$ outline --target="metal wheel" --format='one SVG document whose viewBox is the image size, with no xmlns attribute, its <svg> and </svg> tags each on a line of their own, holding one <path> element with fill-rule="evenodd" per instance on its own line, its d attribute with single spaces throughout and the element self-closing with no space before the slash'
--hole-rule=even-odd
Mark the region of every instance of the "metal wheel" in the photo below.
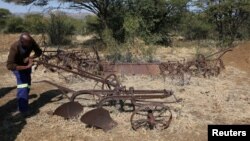
<svg viewBox="0 0 250 141">
<path fill-rule="evenodd" d="M 93 88 L 93 90 L 98 90 L 102 89 L 102 83 L 98 82 L 97 81 Z M 101 95 L 93 95 L 93 98 L 96 102 L 97 103 L 101 100 L 103 96 Z"/>
<path fill-rule="evenodd" d="M 118 80 L 116 75 L 115 74 L 111 74 L 107 76 L 104 80 L 104 82 L 108 82 L 106 83 L 96 82 L 96 83 L 93 89 L 100 90 L 98 89 L 105 90 L 114 90 L 114 92 L 116 91 L 115 90 L 121 86 L 120 82 Z M 110 96 L 114 94 L 114 93 L 108 93 L 102 92 L 101 95 L 93 95 L 94 98 L 97 104 L 101 99 L 102 99 L 107 96 Z M 111 82 L 114 85 L 110 85 Z"/>
<path fill-rule="evenodd" d="M 123 88 L 120 82 L 115 74 L 111 74 L 109 75 L 105 78 L 105 82 L 107 83 L 102 83 L 102 90 L 112 90 L 115 92 L 111 93 L 103 93 L 102 95 L 103 97 L 115 95 L 121 95 L 120 90 L 125 88 L 124 86 Z M 125 100 L 110 100 L 109 103 L 109 105 L 115 106 L 119 106 L 117 104 L 121 105 L 120 106 L 116 108 L 122 110 L 123 110 L 123 106 L 125 102 Z"/>
<path fill-rule="evenodd" d="M 121 85 L 116 75 L 115 74 L 111 74 L 109 75 L 105 78 L 105 82 L 107 83 L 102 83 L 102 90 L 114 90 L 116 88 L 121 86 Z"/>
<path fill-rule="evenodd" d="M 166 106 L 162 104 L 151 104 L 149 105 L 144 105 L 135 110 L 132 114 L 130 119 L 131 125 L 134 130 L 137 130 L 141 128 L 150 129 L 155 129 L 162 130 L 168 128 L 172 119 L 172 114 L 169 108 L 169 107 Z"/>
</svg>

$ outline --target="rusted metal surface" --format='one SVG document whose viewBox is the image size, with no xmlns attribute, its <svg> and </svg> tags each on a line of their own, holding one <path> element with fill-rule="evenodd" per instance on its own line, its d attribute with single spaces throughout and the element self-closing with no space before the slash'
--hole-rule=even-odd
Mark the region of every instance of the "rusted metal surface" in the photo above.
<svg viewBox="0 0 250 141">
<path fill-rule="evenodd" d="M 161 74 L 165 77 L 168 76 L 173 79 L 177 78 L 184 81 L 184 75 L 186 74 L 190 76 L 204 76 L 202 77 L 218 76 L 224 67 L 223 60 L 222 62 L 221 58 L 226 52 L 231 51 L 231 49 L 227 49 L 219 51 L 207 56 L 201 55 L 203 54 L 198 54 L 194 60 L 188 61 L 182 60 L 184 61 L 171 61 L 156 63 L 113 63 L 102 61 L 99 56 L 97 49 L 93 47 L 93 52 L 89 52 L 81 50 L 75 51 L 74 50 L 68 51 L 60 50 L 52 51 L 48 51 L 45 49 L 41 59 L 42 62 L 56 65 L 60 67 L 77 70 L 77 72 L 86 74 L 84 73 L 88 72 L 93 74 L 104 75 L 110 74 L 139 75 L 157 75 Z M 47 66 L 48 69 L 52 71 L 57 71 L 54 67 Z"/>
<path fill-rule="evenodd" d="M 111 73 L 129 75 L 158 75 L 160 74 L 159 63 L 115 63 L 117 64 L 102 63 L 103 69 L 104 72 L 106 73 L 110 72 Z"/>
<path fill-rule="evenodd" d="M 103 129 L 105 131 L 111 130 L 113 128 L 117 126 L 117 122 L 114 121 L 110 116 L 109 111 L 105 110 L 107 109 L 102 108 L 98 108 L 87 112 L 81 117 L 81 121 L 86 124 L 92 126 Z"/>
<path fill-rule="evenodd" d="M 85 78 L 94 80 L 98 82 L 104 83 L 115 87 L 117 86 L 117 83 L 113 83 L 110 81 L 106 80 L 103 78 L 97 75 L 89 73 L 89 72 L 82 70 L 76 69 L 78 68 L 74 68 L 68 69 L 70 68 L 60 66 L 45 62 L 37 60 L 35 61 L 37 64 L 38 65 L 44 65 L 45 67 L 61 70 L 63 70 L 69 73 L 75 74 L 76 75 L 80 75 L 78 76 L 83 77 Z"/>
<path fill-rule="evenodd" d="M 84 50 L 62 50 L 58 49 L 56 50 L 50 51 L 45 48 L 42 55 L 39 59 L 40 59 L 40 61 L 53 64 L 59 66 L 65 67 L 69 69 L 74 68 L 78 68 L 76 69 L 83 70 L 89 72 L 94 72 L 98 73 L 99 70 L 100 72 L 102 68 L 101 67 L 99 64 L 100 58 L 98 52 L 94 47 L 93 49 L 94 51 L 92 52 Z M 54 71 L 53 68 L 47 67 L 49 70 Z"/>
<path fill-rule="evenodd" d="M 46 83 L 52 85 L 56 87 L 61 91 L 64 96 L 70 100 L 72 98 L 70 97 L 66 94 L 76 92 L 74 90 L 70 89 L 55 83 L 47 80 L 43 80 L 41 81 L 36 81 L 32 83 Z"/>
<path fill-rule="evenodd" d="M 71 101 L 73 101 L 75 100 L 77 96 L 87 94 L 93 95 L 97 95 L 101 97 L 101 95 L 104 93 L 109 95 L 105 95 L 105 97 L 103 97 L 102 101 L 106 101 L 114 99 L 148 99 L 161 98 L 165 98 L 173 95 L 173 91 L 165 90 L 133 90 L 132 94 L 131 91 L 125 89 L 121 89 L 119 90 L 82 90 L 74 92 L 71 97 Z M 102 103 L 101 100 L 100 103 Z"/>
<path fill-rule="evenodd" d="M 102 85 L 97 89 L 83 90 L 75 91 L 67 88 L 63 86 L 57 84 L 53 82 L 46 81 L 42 81 L 50 84 L 54 86 L 63 91 L 65 96 L 71 101 L 58 107 L 53 114 L 61 116 L 67 119 L 71 118 L 76 117 L 83 111 L 83 106 L 79 103 L 75 101 L 80 100 L 76 98 L 81 95 L 89 95 L 98 97 L 98 99 L 95 99 L 97 104 L 96 105 L 97 109 L 92 110 L 88 112 L 81 117 L 81 121 L 86 124 L 92 126 L 103 129 L 105 131 L 109 130 L 116 126 L 117 124 L 110 116 L 108 111 L 102 107 L 108 105 L 110 106 L 119 104 L 122 110 L 125 102 L 129 102 L 129 106 L 130 104 L 136 112 L 143 111 L 148 107 L 153 105 L 156 109 L 151 109 L 147 110 L 146 121 L 150 128 L 156 128 L 158 124 L 158 119 L 155 115 L 155 110 L 159 110 L 164 113 L 168 112 L 169 108 L 163 106 L 163 104 L 172 102 L 165 102 L 149 101 L 152 99 L 163 99 L 172 96 L 176 99 L 171 103 L 178 102 L 174 95 L 173 91 L 165 90 L 135 90 L 132 86 L 128 89 L 122 85 L 115 74 L 110 74 L 105 77 L 101 76 L 90 71 L 85 68 L 78 67 L 77 65 L 70 65 L 59 59 L 59 63 L 50 61 L 54 59 L 44 60 L 44 59 L 36 61 L 37 65 L 42 65 L 45 67 L 55 71 L 55 72 L 62 71 L 84 78 L 93 80 Z M 155 64 L 135 64 L 137 65 L 129 64 L 121 64 L 120 67 L 116 67 L 124 71 L 124 73 L 129 74 L 139 74 L 154 75 L 159 73 L 159 67 Z M 67 58 L 75 58 L 72 60 L 81 60 L 74 57 L 79 57 L 71 54 L 65 54 L 69 56 L 63 57 L 60 53 L 56 55 L 56 58 L 67 60 Z M 171 120 L 168 120 L 168 124 L 164 122 L 160 122 L 163 127 L 166 128 Z M 132 67 L 132 70 L 127 68 Z M 67 94 L 71 92 L 71 95 Z M 133 113 L 133 117 L 136 115 Z M 161 107 L 161 109 L 156 108 Z M 132 127 L 134 125 L 131 123 Z"/>
<path fill-rule="evenodd" d="M 96 101 L 95 109 L 89 111 L 81 117 L 81 121 L 87 125 L 103 129 L 104 131 L 108 131 L 118 125 L 111 117 L 108 110 L 102 108 L 105 106 L 115 106 L 120 105 L 120 111 L 125 111 L 125 104 L 131 106 L 133 112 L 130 118 L 131 125 L 134 130 L 137 130 L 141 128 L 150 129 L 164 129 L 168 128 L 172 119 L 172 113 L 170 109 L 166 104 L 179 102 L 182 100 L 176 98 L 173 91 L 165 90 L 137 90 L 132 87 L 128 89 L 123 85 L 121 83 L 115 74 L 136 75 L 156 75 L 160 74 L 164 76 L 169 76 L 173 79 L 179 78 L 184 83 L 185 75 L 196 76 L 200 75 L 204 77 L 217 76 L 224 67 L 221 57 L 227 52 L 232 50 L 231 49 L 223 50 L 212 54 L 206 57 L 200 53 L 194 60 L 188 61 L 171 61 L 160 63 L 143 63 L 139 64 L 129 63 L 122 63 L 112 64 L 105 62 L 101 62 L 98 52 L 94 47 L 94 57 L 90 57 L 88 53 L 81 51 L 68 51 L 68 52 L 60 50 L 54 51 L 45 51 L 40 61 L 36 61 L 37 65 L 42 65 L 53 72 L 58 72 L 60 75 L 62 71 L 84 78 L 96 81 L 95 89 L 75 91 L 50 81 L 42 81 L 50 84 L 60 89 L 70 102 L 63 104 L 55 110 L 54 115 L 58 115 L 68 119 L 78 117 L 83 110 L 83 106 L 77 102 L 80 99 L 76 98 L 81 95 L 89 95 L 98 98 L 92 99 Z M 174 101 L 164 101 L 164 99 L 168 98 L 173 97 Z"/>
<path fill-rule="evenodd" d="M 223 55 L 232 50 L 231 48 L 227 49 L 226 49 L 213 53 L 212 54 L 205 57 L 204 55 L 200 54 L 197 57 L 196 62 L 195 60 L 195 65 L 198 71 L 198 73 L 202 74 L 203 77 L 218 76 L 220 74 L 221 70 L 225 69 L 224 63 L 223 63 L 222 59 L 221 59 Z"/>
<path fill-rule="evenodd" d="M 54 112 L 53 114 L 59 116 L 66 118 L 64 119 L 68 119 L 77 118 L 75 117 L 79 116 L 80 113 L 83 112 L 83 106 L 77 102 L 67 102 L 69 103 L 65 103 L 57 108 Z"/>
<path fill-rule="evenodd" d="M 134 130 L 137 130 L 141 128 L 150 129 L 158 129 L 160 130 L 168 128 L 172 120 L 172 113 L 169 107 L 166 106 L 162 104 L 148 104 L 150 105 L 145 105 L 140 107 L 133 112 L 130 119 L 131 125 Z"/>
<path fill-rule="evenodd" d="M 159 64 L 160 73 L 165 77 L 167 76 L 171 78 L 171 79 L 175 79 L 177 78 L 181 80 L 183 85 L 184 83 L 184 76 L 187 75 L 190 77 L 188 78 L 189 80 L 191 76 L 200 76 L 207 77 L 214 76 L 218 76 L 223 69 L 225 68 L 224 65 L 224 64 L 221 58 L 223 55 L 229 51 L 233 51 L 230 49 L 225 49 L 227 50 L 222 50 L 207 56 L 206 58 L 203 54 L 198 54 L 196 58 L 194 60 L 188 61 L 182 60 L 184 61 L 170 61 Z M 216 57 L 214 56 L 219 55 Z"/>
<path fill-rule="evenodd" d="M 168 120 L 166 121 L 160 118 L 161 115 L 155 115 L 155 113 L 159 113 L 159 109 L 163 115 L 165 111 L 166 112 L 171 113 L 168 108 L 167 108 L 162 105 L 166 102 L 161 102 L 153 101 L 155 102 L 148 101 L 141 103 L 137 103 L 138 100 L 155 99 L 161 99 L 173 96 L 173 91 L 164 90 L 134 90 L 134 88 L 130 87 L 129 90 L 124 89 L 96 90 L 85 90 L 73 91 L 70 98 L 70 102 L 64 104 L 60 106 L 55 110 L 54 115 L 62 116 L 66 119 L 77 118 L 83 110 L 83 106 L 77 102 L 75 102 L 77 96 L 82 95 L 95 95 L 101 97 L 101 98 L 97 105 L 97 109 L 94 109 L 86 113 L 81 117 L 81 121 L 86 124 L 92 126 L 100 128 L 106 131 L 110 130 L 116 126 L 117 124 L 110 116 L 108 111 L 103 108 L 104 103 L 116 100 L 123 100 L 121 101 L 129 100 L 131 105 L 139 107 L 134 112 L 131 117 L 131 124 L 134 130 L 136 130 L 139 128 L 160 129 L 158 128 L 164 129 L 168 127 L 171 121 L 171 116 L 168 115 Z M 138 112 L 144 111 L 144 113 L 146 108 L 148 114 L 145 116 L 148 118 L 141 120 L 147 125 L 143 126 L 137 127 L 138 122 L 142 122 L 136 116 Z M 65 89 L 65 87 L 54 83 L 53 82 L 45 81 L 47 83 L 57 87 L 60 89 Z M 152 110 L 152 105 L 154 106 Z M 106 95 L 102 95 L 105 93 Z"/>
<path fill-rule="evenodd" d="M 147 99 L 161 99 L 169 97 L 173 95 L 173 93 L 172 91 L 160 90 L 159 91 L 155 90 L 134 90 L 134 92 L 132 93 L 126 91 L 122 91 L 118 94 L 113 95 L 109 96 L 107 96 L 101 99 L 98 103 L 98 107 L 102 107 L 106 102 L 117 100 L 131 100 L 131 105 L 137 106 L 137 105 L 136 101 L 142 99 L 146 100 Z M 152 102 L 148 101 L 146 102 L 150 103 Z M 120 104 L 122 104 L 121 102 Z"/>
<path fill-rule="evenodd" d="M 71 68 L 71 69 L 40 61 L 35 62 L 42 64 L 47 67 L 51 67 L 57 69 L 63 70 L 67 72 L 75 74 L 85 78 L 91 79 L 102 83 L 102 86 L 100 90 L 85 90 L 75 91 L 71 90 L 59 85 L 52 82 L 45 81 L 45 82 L 57 87 L 62 90 L 72 93 L 70 98 L 70 102 L 62 105 L 55 110 L 54 114 L 61 116 L 67 119 L 72 118 L 77 116 L 81 113 L 83 109 L 81 104 L 74 102 L 77 96 L 86 94 L 99 97 L 97 107 L 99 108 L 90 111 L 83 115 L 81 119 L 82 122 L 92 126 L 98 127 L 106 131 L 111 129 L 118 124 L 111 119 L 108 111 L 102 108 L 104 104 L 108 102 L 112 104 L 112 101 L 119 101 L 118 103 L 123 108 L 124 101 L 128 100 L 130 101 L 130 105 L 139 107 L 144 106 L 150 104 L 156 104 L 156 102 L 152 103 L 149 101 L 145 102 L 145 104 L 137 104 L 136 101 L 142 99 L 144 100 L 149 99 L 160 99 L 169 97 L 173 95 L 173 91 L 163 90 L 135 90 L 132 87 L 127 90 L 126 91 L 126 87 L 121 85 L 117 78 L 115 74 L 110 75 L 105 78 L 95 75 L 85 71 L 80 71 L 76 69 Z M 149 114 L 148 117 L 152 117 L 148 119 L 150 124 L 150 126 L 154 127 L 153 122 L 154 121 L 153 116 Z"/>
</svg>

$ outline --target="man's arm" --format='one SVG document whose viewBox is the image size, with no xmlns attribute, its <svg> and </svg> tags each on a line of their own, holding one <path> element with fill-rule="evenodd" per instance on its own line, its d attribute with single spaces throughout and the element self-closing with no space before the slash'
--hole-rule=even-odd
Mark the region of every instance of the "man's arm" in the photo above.
<svg viewBox="0 0 250 141">
<path fill-rule="evenodd" d="M 39 47 L 39 46 L 34 40 L 33 38 L 32 41 L 33 39 L 32 43 L 33 41 L 32 45 L 33 43 L 32 47 L 35 53 L 35 54 L 24 59 L 25 64 L 26 63 L 30 60 L 28 59 L 32 59 L 32 60 L 36 58 L 41 56 L 42 52 L 42 51 Z"/>
<path fill-rule="evenodd" d="M 32 67 L 28 65 L 26 66 L 16 66 L 16 69 L 14 70 L 24 70 Z"/>
<path fill-rule="evenodd" d="M 15 61 L 15 58 L 17 54 L 17 48 L 15 48 L 15 44 L 13 44 L 10 49 L 7 61 L 7 65 L 6 65 L 8 70 L 22 70 L 30 68 L 32 65 L 32 60 L 30 60 L 28 65 L 26 66 L 18 66 Z"/>
<path fill-rule="evenodd" d="M 13 44 L 10 49 L 7 61 L 7 65 L 6 65 L 8 70 L 15 70 L 17 65 L 15 61 L 15 58 L 17 54 L 17 49 L 16 49 L 14 44 Z"/>
<path fill-rule="evenodd" d="M 33 49 L 35 53 L 34 55 L 29 57 L 30 59 L 34 59 L 41 56 L 42 52 L 42 50 L 40 49 L 38 44 L 33 40 Z"/>
</svg>

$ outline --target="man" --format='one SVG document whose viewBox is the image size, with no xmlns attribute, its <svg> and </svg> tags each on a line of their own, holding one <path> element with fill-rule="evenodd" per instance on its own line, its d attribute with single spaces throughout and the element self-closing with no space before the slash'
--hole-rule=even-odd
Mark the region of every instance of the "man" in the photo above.
<svg viewBox="0 0 250 141">
<path fill-rule="evenodd" d="M 19 40 L 12 44 L 9 53 L 7 63 L 7 68 L 12 71 L 16 78 L 17 84 L 17 92 L 18 108 L 19 112 L 23 115 L 27 115 L 28 111 L 29 111 L 28 106 L 28 99 L 31 83 L 31 68 L 33 63 L 33 59 L 40 56 L 42 54 L 42 50 L 40 49 L 38 45 L 35 41 L 29 34 L 30 33 L 22 33 L 20 36 Z M 32 56 L 30 56 L 30 55 L 33 50 L 36 53 Z"/>
</svg>

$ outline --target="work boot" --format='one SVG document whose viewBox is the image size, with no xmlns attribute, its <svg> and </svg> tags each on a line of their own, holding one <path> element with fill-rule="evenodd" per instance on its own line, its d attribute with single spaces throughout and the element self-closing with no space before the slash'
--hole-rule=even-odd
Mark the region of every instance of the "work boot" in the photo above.
<svg viewBox="0 0 250 141">
<path fill-rule="evenodd" d="M 24 114 L 21 114 L 21 112 L 17 110 L 18 111 L 16 111 L 12 113 L 11 112 L 11 116 L 10 119 L 11 119 L 15 122 L 17 122 L 25 119 L 26 118 L 22 115 Z"/>
<path fill-rule="evenodd" d="M 29 117 L 33 114 L 32 113 L 31 111 L 21 112 L 17 110 L 17 111 L 14 112 L 10 115 L 15 119 L 24 119 Z"/>
<path fill-rule="evenodd" d="M 31 116 L 32 114 L 33 113 L 29 110 L 25 112 L 20 112 L 20 114 L 21 114 L 23 118 L 27 118 Z"/>
</svg>

